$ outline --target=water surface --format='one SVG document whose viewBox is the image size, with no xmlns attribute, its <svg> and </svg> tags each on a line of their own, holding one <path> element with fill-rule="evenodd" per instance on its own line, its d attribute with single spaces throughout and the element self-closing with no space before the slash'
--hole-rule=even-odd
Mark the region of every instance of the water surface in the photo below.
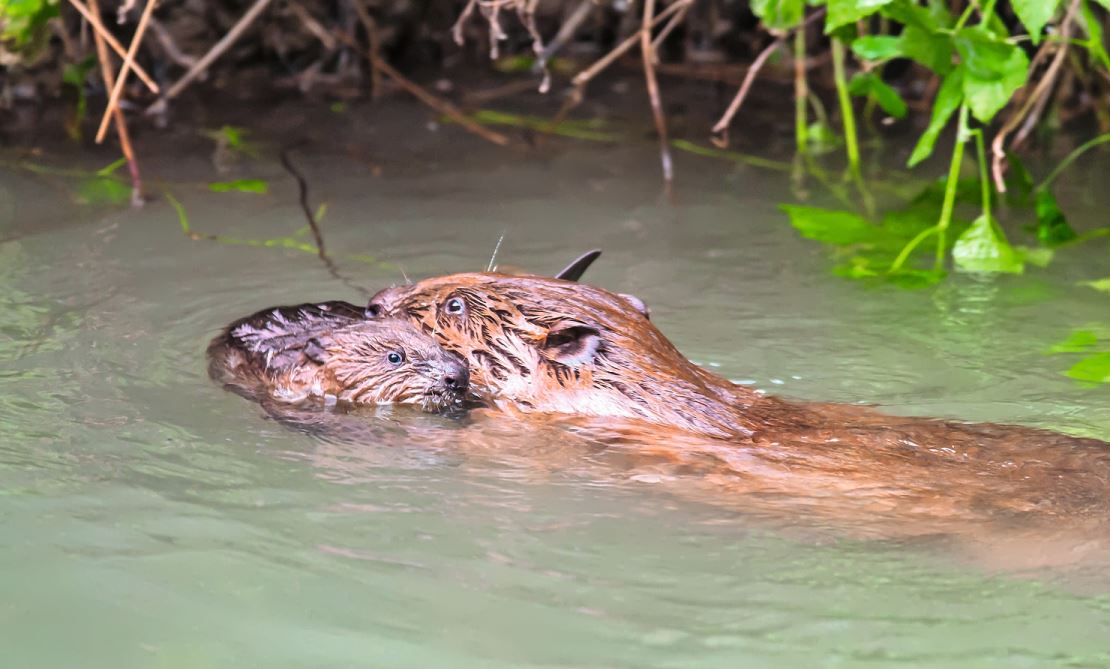
<svg viewBox="0 0 1110 669">
<path fill-rule="evenodd" d="M 337 418 L 367 426 L 360 444 L 324 440 L 272 421 L 257 407 L 212 385 L 203 372 L 206 340 L 232 319 L 268 305 L 365 296 L 331 276 L 306 252 L 186 239 L 165 197 L 136 212 L 71 204 L 69 180 L 0 171 L 0 308 L 0 644 L 11 667 L 779 667 L 1098 667 L 1110 665 L 1110 584 L 1100 566 L 1080 563 L 1022 573 L 997 573 L 931 540 L 864 540 L 830 531 L 794 532 L 795 518 L 766 519 L 680 495 L 633 470 L 576 465 L 577 451 L 530 461 L 529 454 L 562 452 L 566 435 L 555 428 L 501 427 L 481 453 L 464 447 L 474 424 L 386 409 Z M 646 299 L 660 328 L 691 358 L 730 378 L 796 398 L 879 403 L 888 412 L 1027 424 L 1106 438 L 1110 435 L 1108 388 L 1083 388 L 1059 373 L 1070 363 L 1042 351 L 1077 327 L 1110 319 L 1105 296 L 1074 284 L 1107 268 L 1105 242 L 1068 251 L 1067 261 L 1014 278 L 955 277 L 936 289 L 910 292 L 871 288 L 832 277 L 826 251 L 794 235 L 776 205 L 793 197 L 787 175 L 679 156 L 677 204 L 660 201 L 653 146 L 553 146 L 541 153 L 508 153 L 413 124 L 379 131 L 370 157 L 321 146 L 299 153 L 315 203 L 327 201 L 326 238 L 344 274 L 370 291 L 416 276 L 485 268 L 500 237 L 497 264 L 550 274 L 587 247 L 606 249 L 587 279 Z M 247 241 L 291 235 L 304 225 L 292 183 L 268 153 L 228 176 L 271 179 L 269 195 L 208 193 L 202 183 L 214 177 L 207 153 L 200 150 L 147 166 L 182 203 L 195 230 Z M 1077 227 L 1101 225 L 1106 193 L 1089 198 L 1081 184 L 1062 194 Z M 88 158 L 55 153 L 42 159 L 72 165 Z"/>
</svg>

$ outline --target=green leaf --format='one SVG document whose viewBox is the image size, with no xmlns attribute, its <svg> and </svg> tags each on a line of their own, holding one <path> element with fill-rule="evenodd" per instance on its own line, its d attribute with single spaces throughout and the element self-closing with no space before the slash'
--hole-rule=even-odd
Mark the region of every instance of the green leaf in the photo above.
<svg viewBox="0 0 1110 669">
<path fill-rule="evenodd" d="M 859 72 L 850 80 L 849 91 L 853 95 L 873 98 L 886 113 L 897 118 L 902 118 L 906 115 L 907 109 L 906 103 L 896 91 L 884 82 L 879 76 L 872 72 Z"/>
<path fill-rule="evenodd" d="M 228 182 L 213 182 L 208 184 L 209 189 L 214 192 L 240 192 L 260 194 L 264 194 L 268 192 L 268 184 L 265 180 L 255 179 L 241 179 Z"/>
<path fill-rule="evenodd" d="M 1036 233 L 1039 241 L 1046 246 L 1056 246 L 1077 238 L 1077 234 L 1067 221 L 1057 202 L 1056 198 L 1047 187 L 1036 192 L 1035 201 L 1035 209 L 1038 221 Z"/>
<path fill-rule="evenodd" d="M 968 76 L 985 81 L 1000 80 L 1003 75 L 1003 66 L 1017 47 L 996 37 L 980 26 L 961 29 L 956 35 L 954 42 Z"/>
<path fill-rule="evenodd" d="M 972 224 L 957 240 L 952 251 L 953 258 L 957 267 L 967 272 L 1000 273 L 1022 273 L 1024 266 L 1019 254 L 1011 247 L 999 230 L 996 223 L 985 215 L 980 215 Z"/>
<path fill-rule="evenodd" d="M 1080 285 L 1086 286 L 1102 292 L 1110 293 L 1110 277 L 1101 279 L 1081 282 Z"/>
<path fill-rule="evenodd" d="M 1082 359 L 1065 373 L 1069 377 L 1081 381 L 1096 383 L 1103 383 L 1110 382 L 1110 352 L 1103 352 Z"/>
<path fill-rule="evenodd" d="M 82 90 L 88 74 L 96 64 L 94 56 L 90 56 L 77 63 L 69 63 L 64 66 L 62 74 L 62 82 Z"/>
<path fill-rule="evenodd" d="M 1088 37 L 1085 46 L 1093 59 L 1099 62 L 1103 68 L 1110 69 L 1110 56 L 1107 52 L 1103 42 L 1103 33 L 1101 19 L 1095 16 L 1088 1 L 1082 0 L 1079 21 Z M 1105 4 L 1110 4 L 1109 0 Z"/>
<path fill-rule="evenodd" d="M 751 7 L 753 12 L 762 22 L 765 28 L 772 30 L 780 30 L 792 28 L 800 23 L 804 12 L 804 0 L 752 0 Z"/>
<path fill-rule="evenodd" d="M 131 187 L 115 177 L 95 176 L 81 179 L 76 185 L 76 195 L 79 202 L 83 204 L 98 205 L 106 204 L 111 205 L 121 204 L 128 201 L 131 196 Z"/>
<path fill-rule="evenodd" d="M 1055 254 L 1054 250 L 1050 248 L 1040 247 L 1015 246 L 1014 249 L 1021 261 L 1041 268 L 1046 267 L 1052 262 Z"/>
<path fill-rule="evenodd" d="M 979 120 L 986 123 L 1009 102 L 1014 93 L 1024 85 L 1028 73 L 1029 61 L 1023 49 L 997 38 L 980 27 L 962 29 L 956 36 L 955 43 L 960 55 L 964 72 L 963 91 L 973 115 Z"/>
<path fill-rule="evenodd" d="M 903 55 L 916 61 L 940 75 L 947 75 L 953 68 L 952 58 L 954 51 L 953 42 L 948 35 L 935 33 L 907 24 L 900 37 L 900 50 Z"/>
<path fill-rule="evenodd" d="M 1059 4 L 1059 0 L 1011 0 L 1012 7 L 1031 37 L 1034 45 L 1038 44 L 1044 27 L 1055 13 Z"/>
<path fill-rule="evenodd" d="M 932 153 L 936 140 L 946 124 L 963 100 L 963 68 L 957 68 L 945 77 L 938 91 L 933 105 L 932 114 L 927 128 L 919 140 L 908 162 L 908 166 L 912 167 L 923 161 Z"/>
<path fill-rule="evenodd" d="M 1077 353 L 1083 352 L 1096 344 L 1098 340 L 1096 333 L 1090 330 L 1075 330 L 1069 334 L 1067 338 L 1049 347 L 1045 352 L 1046 354 Z"/>
<path fill-rule="evenodd" d="M 841 26 L 854 23 L 859 20 L 872 14 L 891 2 L 893 0 L 828 0 L 828 14 L 826 18 L 825 34 L 829 34 Z"/>
<path fill-rule="evenodd" d="M 806 130 L 807 144 L 810 151 L 816 155 L 824 154 L 836 149 L 842 144 L 841 139 L 830 125 L 818 119 L 809 125 Z"/>
<path fill-rule="evenodd" d="M 903 55 L 901 46 L 902 42 L 899 37 L 883 35 L 871 35 L 858 38 L 851 43 L 851 49 L 860 59 L 871 61 L 877 61 L 890 59 Z"/>
<path fill-rule="evenodd" d="M 1028 205 L 1030 197 L 1033 193 L 1035 185 L 1032 175 L 1025 166 L 1017 155 L 1012 152 L 1006 152 L 1006 158 L 1009 168 L 1006 173 L 1005 180 L 1009 201 L 1022 206 Z"/>
<path fill-rule="evenodd" d="M 788 214 L 791 223 L 803 237 L 828 244 L 843 246 L 864 243 L 875 240 L 879 230 L 862 217 L 852 212 L 797 205 L 781 205 L 781 209 Z"/>
<path fill-rule="evenodd" d="M 1096 0 L 1099 4 L 1103 6 L 1107 11 L 1110 11 L 1110 0 Z"/>
</svg>

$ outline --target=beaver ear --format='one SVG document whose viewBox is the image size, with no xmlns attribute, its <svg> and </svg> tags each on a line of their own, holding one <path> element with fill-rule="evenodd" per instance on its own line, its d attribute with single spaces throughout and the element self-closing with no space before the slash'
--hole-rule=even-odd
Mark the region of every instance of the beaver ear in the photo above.
<svg viewBox="0 0 1110 669">
<path fill-rule="evenodd" d="M 622 298 L 646 318 L 650 320 L 650 310 L 644 301 L 634 295 L 623 293 L 618 293 L 618 296 Z"/>
<path fill-rule="evenodd" d="M 556 275 L 555 278 L 564 280 L 577 282 L 590 265 L 601 255 L 601 249 L 594 249 L 583 254 L 573 261 Z"/>
<path fill-rule="evenodd" d="M 542 349 L 545 356 L 550 359 L 570 367 L 576 367 L 593 362 L 602 342 L 599 330 L 586 326 L 577 325 L 550 331 L 542 344 Z"/>
</svg>

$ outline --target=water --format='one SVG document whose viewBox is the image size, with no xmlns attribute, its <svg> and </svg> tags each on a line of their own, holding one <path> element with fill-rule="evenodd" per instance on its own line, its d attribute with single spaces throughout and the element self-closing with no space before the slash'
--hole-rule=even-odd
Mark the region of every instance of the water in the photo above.
<svg viewBox="0 0 1110 669">
<path fill-rule="evenodd" d="M 264 306 L 318 299 L 364 299 L 303 252 L 187 240 L 164 199 L 136 212 L 79 207 L 67 201 L 71 181 L 8 169 L 0 177 L 0 443 L 0 644 L 11 667 L 863 667 L 1101 667 L 1110 665 L 1110 584 L 1102 567 L 1081 561 L 1050 569 L 998 572 L 951 549 L 945 540 L 864 540 L 836 531 L 795 531 L 793 518 L 764 519 L 675 493 L 682 481 L 667 486 L 566 445 L 559 428 L 503 425 L 471 444 L 475 426 L 399 410 L 335 418 L 361 424 L 370 438 L 359 444 L 323 440 L 272 421 L 257 407 L 214 386 L 204 375 L 203 348 L 219 326 Z M 1048 269 L 993 280 L 958 276 L 937 289 L 913 292 L 878 290 L 831 277 L 826 252 L 794 235 L 775 205 L 791 198 L 786 176 L 680 156 L 677 206 L 660 205 L 653 147 L 557 146 L 540 155 L 514 155 L 398 121 L 402 145 L 381 129 L 371 159 L 325 146 L 299 155 L 316 203 L 327 201 L 326 238 L 344 273 L 369 290 L 428 274 L 484 268 L 503 234 L 497 263 L 549 274 L 589 247 L 606 249 L 587 280 L 646 299 L 656 322 L 693 360 L 772 392 L 809 399 L 880 403 L 889 412 L 1021 423 L 1107 438 L 1110 434 L 1108 387 L 1084 389 L 1060 374 L 1070 362 L 1041 352 L 1075 327 L 1107 321 L 1106 297 L 1073 283 L 1107 274 L 1106 244 L 1078 248 Z M 251 240 L 290 235 L 304 224 L 292 185 L 273 159 L 247 161 L 229 176 L 270 178 L 270 195 L 210 194 L 203 187 L 213 168 L 195 145 L 179 160 L 148 164 L 150 183 L 164 179 L 198 231 Z M 1079 228 L 1101 224 L 1105 192 L 1086 202 L 1082 182 L 1062 195 Z M 87 155 L 53 154 L 54 165 L 85 160 Z M 382 167 L 382 177 L 367 177 L 368 161 Z"/>
</svg>

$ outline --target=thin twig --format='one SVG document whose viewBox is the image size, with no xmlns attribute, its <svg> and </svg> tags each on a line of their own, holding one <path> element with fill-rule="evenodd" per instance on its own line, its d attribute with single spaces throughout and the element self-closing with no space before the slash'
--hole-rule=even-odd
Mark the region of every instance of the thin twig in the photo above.
<svg viewBox="0 0 1110 669">
<path fill-rule="evenodd" d="M 654 51 L 652 47 L 652 28 L 655 5 L 655 0 L 644 0 L 642 24 L 640 32 L 641 48 L 646 87 L 649 95 L 655 125 L 660 145 L 660 159 L 665 188 L 669 195 L 673 179 L 673 165 L 665 117 L 658 86 L 654 65 Z"/>
<path fill-rule="evenodd" d="M 484 127 L 466 116 L 460 109 L 450 102 L 439 97 L 404 76 L 385 61 L 358 43 L 354 38 L 342 32 L 336 32 L 336 37 L 361 53 L 376 67 L 399 86 L 428 106 L 450 118 L 467 130 L 499 146 L 506 146 L 511 142 L 507 136 Z M 371 19 L 370 26 L 374 25 Z M 370 18 L 366 13 L 366 18 Z"/>
<path fill-rule="evenodd" d="M 992 174 L 996 190 L 1000 193 L 1006 192 L 1004 177 L 1005 163 L 1005 140 L 1022 122 L 1041 96 L 1047 95 L 1056 78 L 1066 56 L 1070 43 L 1075 14 L 1079 6 L 1081 0 L 1072 0 L 1061 25 L 1058 49 L 1044 76 L 1040 79 L 1018 111 L 1010 116 L 992 142 Z M 1041 51 L 1049 48 L 1050 43 L 1046 42 Z M 1040 59 L 1040 52 L 1034 58 L 1034 62 Z"/>
<path fill-rule="evenodd" d="M 77 10 L 93 29 L 94 33 L 100 36 L 122 59 L 126 53 L 120 42 L 104 27 L 99 17 L 91 13 L 89 9 L 79 0 L 69 0 L 70 4 Z M 153 93 L 157 94 L 161 91 L 158 86 L 146 71 L 138 63 L 133 63 L 131 68 L 135 73 Z"/>
<path fill-rule="evenodd" d="M 564 44 L 572 38 L 580 25 L 598 5 L 592 0 L 581 0 L 577 6 L 566 20 L 562 22 L 559 31 L 545 47 L 543 53 L 539 56 L 538 63 L 546 63 L 550 61 Z"/>
<path fill-rule="evenodd" d="M 161 112 L 165 107 L 166 102 L 180 94 L 193 80 L 206 71 L 209 66 L 228 49 L 262 12 L 272 0 L 256 0 L 233 27 L 192 67 L 170 87 L 162 99 L 148 107 L 146 114 L 153 114 Z"/>
<path fill-rule="evenodd" d="M 318 258 L 322 261 L 332 277 L 348 286 L 368 296 L 370 293 L 365 288 L 354 283 L 340 272 L 337 265 L 326 252 L 322 231 L 308 201 L 308 183 L 302 174 L 293 164 L 289 156 L 291 148 L 281 150 L 280 160 L 284 168 L 298 182 L 299 204 L 304 214 L 314 239 L 316 246 Z"/>
<path fill-rule="evenodd" d="M 99 127 L 95 140 L 98 144 L 102 142 L 107 131 L 109 121 L 121 95 L 136 53 L 144 35 L 154 8 L 157 4 L 157 0 L 147 0 L 147 2 L 127 52 L 124 58 Z"/>
<path fill-rule="evenodd" d="M 664 27 L 654 38 L 652 45 L 653 50 L 656 54 L 655 62 L 658 66 L 658 60 L 657 53 L 663 43 L 671 33 L 685 18 L 692 3 L 692 0 L 684 1 L 680 10 L 675 13 Z"/>
<path fill-rule="evenodd" d="M 126 158 L 131 178 L 132 190 L 131 202 L 134 207 L 142 206 L 145 201 L 141 176 L 136 158 L 131 144 L 124 114 L 117 106 L 113 111 L 113 117 L 116 131 L 124 157 Z M 115 76 L 109 57 L 106 42 L 100 32 L 94 30 L 94 38 L 103 81 L 106 90 L 111 90 L 114 84 Z M 89 8 L 92 15 L 99 21 L 101 16 L 97 0 L 89 0 Z"/>
<path fill-rule="evenodd" d="M 294 0 L 287 0 L 287 4 L 289 8 L 308 31 L 320 41 L 328 52 L 334 51 L 336 47 L 336 41 L 333 35 L 314 17 L 308 11 L 304 6 Z"/>
<path fill-rule="evenodd" d="M 573 109 L 579 105 L 584 98 L 584 91 L 589 82 L 597 76 L 614 62 L 633 48 L 640 40 L 640 32 L 638 30 L 588 67 L 577 74 L 571 81 L 572 87 L 565 102 L 546 127 L 545 132 L 552 132 L 564 121 Z M 667 7 L 655 15 L 652 24 L 652 30 L 685 6 L 693 2 L 693 0 L 682 0 Z"/>
<path fill-rule="evenodd" d="M 617 59 L 629 51 L 640 42 L 640 33 L 637 31 L 611 50 L 611 51 L 574 77 L 571 82 L 574 87 L 582 88 Z M 685 0 L 671 5 L 659 12 L 654 18 L 651 27 L 653 29 L 667 18 L 692 1 L 693 0 Z"/>
<path fill-rule="evenodd" d="M 727 148 L 729 143 L 727 130 L 733 118 L 740 108 L 746 97 L 754 80 L 772 53 L 782 45 L 787 37 L 797 29 L 806 26 L 813 21 L 824 15 L 825 9 L 821 8 L 809 16 L 797 26 L 782 33 L 758 55 L 749 68 L 739 89 L 729 106 L 718 122 L 712 128 L 711 142 L 719 148 Z"/>
<path fill-rule="evenodd" d="M 382 75 L 377 63 L 381 60 L 381 44 L 376 22 L 369 13 L 361 0 L 350 0 L 350 4 L 367 33 L 367 39 L 369 47 L 369 51 L 372 57 L 368 58 L 371 70 L 371 95 L 374 100 L 382 95 Z"/>
<path fill-rule="evenodd" d="M 177 45 L 169 31 L 157 19 L 152 17 L 150 21 L 150 29 L 168 58 L 177 64 L 185 68 L 191 67 L 196 64 L 197 58 L 183 52 Z"/>
</svg>

